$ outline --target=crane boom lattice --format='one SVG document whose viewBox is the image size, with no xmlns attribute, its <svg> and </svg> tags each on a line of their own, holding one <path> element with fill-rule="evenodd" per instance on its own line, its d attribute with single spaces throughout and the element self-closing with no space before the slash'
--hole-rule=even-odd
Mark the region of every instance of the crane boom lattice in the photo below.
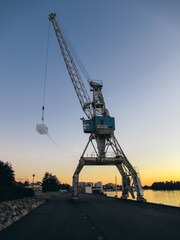
<svg viewBox="0 0 180 240">
<path fill-rule="evenodd" d="M 61 31 L 55 18 L 56 14 L 53 13 L 49 15 L 49 19 L 52 23 L 56 34 L 61 51 L 69 74 L 71 79 L 77 95 L 80 102 L 82 108 L 85 113 L 89 119 L 92 117 L 93 113 L 91 107 L 91 101 L 87 91 L 85 87 L 80 74 L 79 73 L 78 68 L 77 68 L 74 60 L 65 40 Z"/>
</svg>

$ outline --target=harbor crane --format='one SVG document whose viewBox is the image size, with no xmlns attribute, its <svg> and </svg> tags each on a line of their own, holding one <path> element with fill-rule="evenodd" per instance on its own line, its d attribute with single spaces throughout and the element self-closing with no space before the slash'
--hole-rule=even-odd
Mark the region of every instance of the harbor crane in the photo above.
<svg viewBox="0 0 180 240">
<path fill-rule="evenodd" d="M 128 160 L 116 138 L 114 134 L 115 128 L 115 122 L 114 117 L 111 117 L 107 108 L 106 107 L 104 99 L 102 92 L 102 83 L 88 79 L 88 83 L 93 94 L 92 102 L 83 82 L 75 61 L 69 47 L 62 30 L 57 22 L 55 13 L 51 13 L 49 16 L 49 20 L 52 22 L 57 38 L 65 63 L 72 82 L 78 98 L 82 108 L 87 118 L 87 119 L 82 118 L 83 127 L 84 133 L 90 134 L 89 139 L 81 156 L 77 167 L 74 173 L 73 178 L 73 197 L 74 199 L 78 198 L 78 189 L 79 175 L 83 167 L 86 166 L 97 165 L 95 166 L 107 165 L 116 166 L 120 173 L 122 177 L 122 199 L 127 199 L 130 193 L 133 199 L 135 198 L 135 191 L 137 200 L 144 201 L 143 195 L 143 191 L 138 173 L 136 171 Z M 95 154 L 90 156 L 89 157 L 85 156 L 87 149 L 91 144 Z"/>
</svg>

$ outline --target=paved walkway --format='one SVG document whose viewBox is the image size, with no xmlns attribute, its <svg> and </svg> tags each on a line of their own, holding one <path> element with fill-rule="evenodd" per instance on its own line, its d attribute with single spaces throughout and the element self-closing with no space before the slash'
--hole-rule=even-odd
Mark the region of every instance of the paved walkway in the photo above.
<svg viewBox="0 0 180 240">
<path fill-rule="evenodd" d="M 87 240 L 135 240 L 176 240 L 180 240 L 180 208 L 162 206 L 153 204 L 145 204 L 132 201 L 128 201 L 91 195 L 80 195 L 79 200 L 73 201 L 69 193 L 62 193 L 57 198 L 45 203 L 20 220 L 1 232 L 0 233 L 0 240 L 62 240 Z"/>
</svg>

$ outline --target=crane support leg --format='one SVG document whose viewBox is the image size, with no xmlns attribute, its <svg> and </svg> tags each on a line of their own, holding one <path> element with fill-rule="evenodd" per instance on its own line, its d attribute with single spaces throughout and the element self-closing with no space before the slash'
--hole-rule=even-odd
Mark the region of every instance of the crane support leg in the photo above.
<svg viewBox="0 0 180 240">
<path fill-rule="evenodd" d="M 89 144 L 91 141 L 93 137 L 92 134 L 91 134 L 89 138 L 89 140 L 85 148 L 81 157 L 79 161 L 79 163 L 74 173 L 73 178 L 73 189 L 72 198 L 74 199 L 78 199 L 78 192 L 79 176 L 80 172 L 85 164 L 83 157 L 87 149 Z"/>
<path fill-rule="evenodd" d="M 122 177 L 122 194 L 121 198 L 123 199 L 127 199 L 129 195 L 129 191 L 130 185 L 129 177 L 127 176 L 126 175 L 121 164 L 118 164 L 117 167 Z"/>
<path fill-rule="evenodd" d="M 79 174 L 82 169 L 84 165 L 84 163 L 83 159 L 80 159 L 79 163 L 73 176 L 73 193 L 72 197 L 73 199 L 77 199 L 78 197 L 78 188 L 79 178 Z"/>
<path fill-rule="evenodd" d="M 139 178 L 137 173 L 127 159 L 125 155 L 124 157 L 124 160 L 122 164 L 117 165 L 117 167 L 119 171 L 122 176 L 122 198 L 125 199 L 128 197 L 128 193 L 130 193 L 133 199 L 135 198 L 134 193 L 135 190 L 137 194 L 137 200 L 140 201 L 145 201 L 144 197 L 143 196 L 143 190 L 141 185 L 140 178 Z"/>
</svg>

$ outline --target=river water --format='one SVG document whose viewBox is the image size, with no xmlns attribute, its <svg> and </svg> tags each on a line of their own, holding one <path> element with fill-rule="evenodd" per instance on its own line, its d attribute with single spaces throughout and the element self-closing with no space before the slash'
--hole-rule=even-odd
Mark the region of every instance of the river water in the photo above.
<svg viewBox="0 0 180 240">
<path fill-rule="evenodd" d="M 166 191 L 148 190 L 144 190 L 144 197 L 147 201 L 148 202 L 161 204 L 175 206 L 180 207 L 180 192 L 179 190 L 173 191 Z M 116 192 L 114 191 L 108 191 L 110 192 L 105 192 L 107 196 L 114 197 L 116 194 Z M 122 194 L 122 192 L 121 191 L 117 191 L 117 194 L 118 198 L 120 198 Z M 133 198 L 128 198 L 131 199 Z"/>
</svg>

